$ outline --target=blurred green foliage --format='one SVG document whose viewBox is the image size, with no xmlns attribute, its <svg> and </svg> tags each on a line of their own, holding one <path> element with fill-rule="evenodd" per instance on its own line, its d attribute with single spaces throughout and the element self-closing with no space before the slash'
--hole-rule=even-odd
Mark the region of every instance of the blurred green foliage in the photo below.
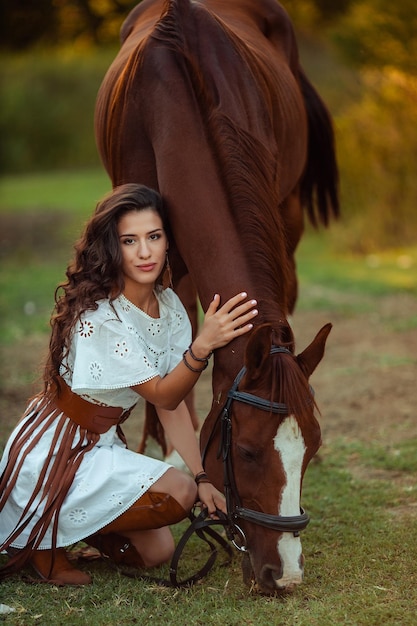
<svg viewBox="0 0 417 626">
<path fill-rule="evenodd" d="M 328 0 L 282 0 L 293 19 L 300 43 L 302 63 L 330 109 L 334 120 L 341 177 L 342 221 L 334 232 L 342 246 L 360 252 L 371 252 L 382 247 L 399 247 L 414 244 L 417 227 L 417 181 L 415 177 L 417 150 L 417 83 L 415 62 L 417 39 L 411 35 L 417 31 L 417 13 L 414 9 L 414 0 L 392 3 L 387 0 L 365 0 L 359 3 L 349 0 L 333 3 Z M 116 53 L 117 46 L 101 48 L 91 45 L 96 41 L 116 41 L 121 21 L 135 2 L 128 0 L 42 0 L 34 6 L 27 0 L 6 0 L 2 7 L 11 20 L 29 2 L 32 11 L 44 12 L 44 30 L 60 21 L 54 36 L 67 43 L 58 47 L 32 48 L 29 53 L 3 54 L 0 59 L 0 133 L 1 137 L 0 172 L 13 173 L 84 167 L 96 167 L 100 164 L 94 139 L 93 120 L 96 94 L 102 79 Z M 48 5 L 54 5 L 55 17 L 44 10 Z M 94 27 L 98 36 L 87 35 Z"/>
<path fill-rule="evenodd" d="M 43 52 L 15 55 L 3 55 L 1 59 L 0 122 L 0 133 L 2 140 L 0 159 L 0 171 L 5 172 L 15 172 L 95 165 L 99 163 L 93 132 L 94 102 L 101 81 L 115 51 L 99 52 L 95 50 L 82 53 L 61 49 L 51 53 Z"/>
<path fill-rule="evenodd" d="M 1 14 L 0 21 L 0 49 L 6 51 L 22 51 L 41 46 L 53 46 L 71 44 L 82 48 L 93 45 L 105 45 L 117 43 L 121 24 L 126 15 L 139 2 L 135 0 L 35 0 L 2 0 L 0 7 Z"/>
<path fill-rule="evenodd" d="M 367 0 L 365 1 L 352 3 L 351 8 L 332 27 L 330 33 L 336 43 L 338 48 L 347 60 L 359 67 L 385 68 L 387 66 L 392 66 L 408 74 L 417 75 L 417 40 L 416 36 L 417 28 L 417 8 L 415 0 L 402 0 L 394 3 L 388 0 Z"/>
<path fill-rule="evenodd" d="M 415 165 L 417 158 L 417 37 L 417 12 L 414 0 L 404 0 L 394 3 L 389 0 L 342 0 L 330 8 L 328 0 L 282 0 L 292 18 L 302 43 L 308 41 L 309 45 L 302 59 L 332 111 L 335 125 L 342 194 L 342 221 L 332 232 L 341 246 L 359 252 L 371 252 L 383 247 L 398 247 L 414 243 L 417 230 L 417 180 L 415 176 Z M 320 54 L 311 55 L 311 50 L 321 50 Z M 350 68 L 352 75 L 347 74 L 346 68 Z M 338 69 L 336 59 L 341 62 Z"/>
<path fill-rule="evenodd" d="M 78 46 L 114 44 L 118 38 L 120 26 L 125 16 L 141 0 L 35 0 L 2 0 L 1 7 L 2 13 L 0 21 L 0 49 L 18 51 L 26 50 L 41 45 L 53 45 L 71 43 Z M 291 0 L 283 0 L 282 4 L 299 19 L 300 23 L 307 21 L 310 25 L 313 21 L 329 24 L 345 14 L 353 3 L 353 0 Z"/>
<path fill-rule="evenodd" d="M 336 120 L 342 192 L 342 202 L 345 218 L 341 225 L 344 229 L 345 242 L 356 251 L 369 252 L 383 246 L 393 247 L 414 243 L 417 230 L 417 180 L 415 173 L 417 158 L 417 77 L 405 74 L 394 68 L 388 67 L 382 70 L 368 70 L 361 73 L 362 94 L 359 100 L 349 105 Z"/>
</svg>

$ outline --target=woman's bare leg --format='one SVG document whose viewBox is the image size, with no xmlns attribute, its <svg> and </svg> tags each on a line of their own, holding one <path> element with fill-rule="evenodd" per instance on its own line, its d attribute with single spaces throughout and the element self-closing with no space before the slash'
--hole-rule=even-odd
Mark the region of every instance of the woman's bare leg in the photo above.
<svg viewBox="0 0 417 626">
<path fill-rule="evenodd" d="M 188 475 L 174 468 L 170 468 L 161 478 L 156 481 L 150 489 L 150 491 L 168 494 L 176 500 L 186 511 L 190 511 L 197 499 L 197 487 L 194 480 Z"/>
<path fill-rule="evenodd" d="M 129 531 L 122 533 L 132 544 L 142 559 L 145 567 L 154 567 L 164 563 L 170 561 L 175 549 L 175 543 L 169 527 L 164 527 L 159 529 L 140 531 Z"/>
<path fill-rule="evenodd" d="M 170 560 L 176 547 L 169 526 L 185 518 L 196 501 L 197 489 L 195 482 L 190 476 L 171 467 L 161 478 L 122 515 L 102 529 L 96 536 L 87 538 L 86 542 L 99 548 L 101 552 L 121 563 L 130 560 L 133 565 L 139 567 L 152 567 Z M 128 541 L 127 545 L 123 542 L 124 537 Z M 134 549 L 128 547 L 129 542 Z"/>
</svg>

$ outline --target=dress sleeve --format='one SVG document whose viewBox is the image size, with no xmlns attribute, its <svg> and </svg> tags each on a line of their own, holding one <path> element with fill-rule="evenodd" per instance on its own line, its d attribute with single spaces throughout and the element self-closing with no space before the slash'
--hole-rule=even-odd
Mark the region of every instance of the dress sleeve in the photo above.
<svg viewBox="0 0 417 626">
<path fill-rule="evenodd" d="M 145 382 L 159 375 L 156 364 L 149 359 L 146 350 L 141 350 L 135 337 L 127 331 L 122 321 L 116 317 L 104 316 L 98 311 L 85 315 L 75 329 L 68 361 L 72 376 L 72 390 L 87 394 L 89 390 L 114 389 L 129 387 Z"/>
</svg>

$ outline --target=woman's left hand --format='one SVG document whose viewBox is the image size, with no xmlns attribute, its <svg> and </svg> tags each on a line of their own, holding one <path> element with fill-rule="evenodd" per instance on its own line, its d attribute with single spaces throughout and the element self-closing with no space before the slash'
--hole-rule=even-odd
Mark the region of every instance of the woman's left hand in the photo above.
<svg viewBox="0 0 417 626">
<path fill-rule="evenodd" d="M 226 501 L 224 495 L 214 487 L 215 486 L 208 482 L 203 482 L 198 485 L 198 493 L 199 499 L 203 506 L 203 507 L 207 508 L 210 518 L 217 519 L 216 511 L 219 510 L 226 514 L 227 512 Z"/>
</svg>

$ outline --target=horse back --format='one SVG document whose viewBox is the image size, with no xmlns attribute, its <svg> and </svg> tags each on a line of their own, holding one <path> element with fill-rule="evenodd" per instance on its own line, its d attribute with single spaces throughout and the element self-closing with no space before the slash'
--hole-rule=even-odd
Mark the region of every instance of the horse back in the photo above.
<svg viewBox="0 0 417 626">
<path fill-rule="evenodd" d="M 278 163 L 282 198 L 286 197 L 294 178 L 298 178 L 304 166 L 306 138 L 306 115 L 298 80 L 298 53 L 292 26 L 287 14 L 277 2 L 269 0 L 258 2 L 217 2 L 213 0 L 197 3 L 186 0 L 144 0 L 128 16 L 121 30 L 122 47 L 106 76 L 99 93 L 97 105 L 96 120 L 101 120 L 105 111 L 114 113 L 114 105 L 122 99 L 127 102 L 131 94 L 135 97 L 137 124 L 146 112 L 147 102 L 153 99 L 152 69 L 158 81 L 167 84 L 190 79 L 199 105 L 204 124 L 208 124 L 208 118 L 223 116 L 228 118 L 236 127 L 267 148 L 273 161 Z M 182 76 L 172 77 L 172 67 L 163 68 L 168 56 L 177 57 L 177 67 L 185 59 L 186 67 Z M 101 154 L 107 152 L 101 142 L 102 133 L 98 127 L 97 137 Z M 105 130 L 111 130 L 111 124 L 121 126 L 115 115 Z M 170 93 L 172 107 L 176 106 L 175 93 Z M 145 67 L 151 67 L 151 71 L 145 72 Z M 159 106 L 153 101 L 150 106 Z"/>
<path fill-rule="evenodd" d="M 122 28 L 122 48 L 106 77 L 99 93 L 96 115 L 97 140 L 100 153 L 114 183 L 122 182 L 123 173 L 115 171 L 115 154 L 118 162 L 126 158 L 116 146 L 115 127 L 119 136 L 123 135 L 123 121 L 119 115 L 110 115 L 121 101 L 128 102 L 127 91 L 135 93 L 136 110 L 134 123 L 140 125 L 147 99 L 152 99 L 152 82 L 143 71 L 145 55 L 154 55 L 153 71 L 156 76 L 163 66 L 161 46 L 172 55 L 182 55 L 188 64 L 188 71 L 203 115 L 212 120 L 220 115 L 228 119 L 238 129 L 267 150 L 261 161 L 276 164 L 273 174 L 278 203 L 284 201 L 300 182 L 301 188 L 301 201 L 308 209 L 310 218 L 315 222 L 314 205 L 318 206 L 319 219 L 327 223 L 330 215 L 338 212 L 337 189 L 337 170 L 330 117 L 318 94 L 306 78 L 299 64 L 298 50 L 291 22 L 283 7 L 274 0 L 207 0 L 200 2 L 185 0 L 144 0 L 129 15 Z M 136 155 L 135 162 L 140 163 L 142 182 L 159 185 L 151 163 Z M 125 135 L 122 145 L 132 153 L 138 150 Z M 145 133 L 137 129 L 136 138 L 146 144 Z M 208 127 L 205 119 L 207 137 L 212 137 L 216 131 Z M 175 95 L 171 93 L 172 107 L 176 106 Z"/>
</svg>

